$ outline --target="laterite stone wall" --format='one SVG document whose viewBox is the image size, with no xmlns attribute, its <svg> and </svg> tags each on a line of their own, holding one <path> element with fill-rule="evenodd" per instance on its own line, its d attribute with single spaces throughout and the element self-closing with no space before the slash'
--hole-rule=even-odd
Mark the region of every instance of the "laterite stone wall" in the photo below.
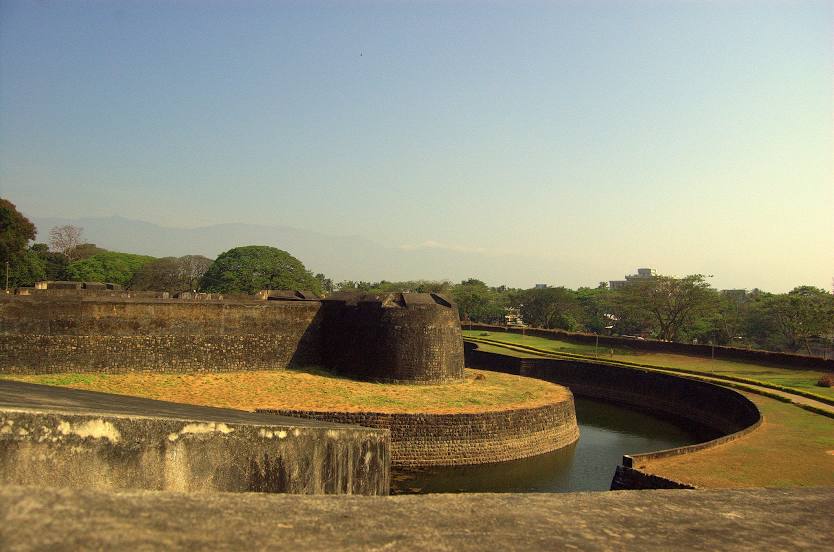
<svg viewBox="0 0 834 552">
<path fill-rule="evenodd" d="M 399 383 L 439 383 L 459 381 L 463 378 L 464 362 L 463 345 L 457 308 L 443 296 L 431 293 L 388 293 L 384 294 L 337 294 L 325 301 L 324 332 L 325 344 L 323 350 L 325 365 L 330 370 L 363 380 Z"/>
<path fill-rule="evenodd" d="M 321 303 L 314 301 L 284 302 L 253 301 L 249 302 L 210 302 L 142 299 L 60 298 L 23 296 L 0 298 L 0 371 L 7 373 L 48 373 L 73 371 L 120 372 L 139 370 L 168 371 L 217 371 L 283 369 L 291 365 L 321 364 Z"/>
<path fill-rule="evenodd" d="M 268 410 L 262 411 L 297 417 L 390 430 L 392 465 L 406 467 L 482 464 L 514 460 L 554 451 L 575 442 L 579 437 L 572 395 L 564 400 L 539 407 L 514 409 L 473 414 L 397 414 L 370 412 L 330 412 L 287 410 Z"/>
</svg>

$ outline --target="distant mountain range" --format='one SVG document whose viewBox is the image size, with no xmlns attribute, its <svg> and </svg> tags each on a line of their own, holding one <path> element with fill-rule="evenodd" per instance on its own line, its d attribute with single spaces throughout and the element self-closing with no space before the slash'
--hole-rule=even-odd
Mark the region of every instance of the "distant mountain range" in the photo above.
<svg viewBox="0 0 834 552">
<path fill-rule="evenodd" d="M 162 257 L 198 254 L 212 258 L 233 247 L 247 245 L 269 245 L 287 251 L 298 258 L 313 272 L 321 272 L 334 280 L 379 280 L 448 279 L 455 282 L 473 276 L 495 285 L 503 283 L 529 288 L 553 267 L 545 267 L 540 260 L 514 255 L 491 255 L 482 251 L 467 251 L 430 242 L 403 248 L 385 246 L 359 236 L 331 236 L 291 227 L 234 223 L 213 225 L 196 228 L 172 228 L 117 216 L 112 217 L 72 219 L 41 217 L 30 217 L 39 230 L 38 241 L 47 241 L 49 229 L 55 226 L 70 224 L 82 227 L 84 240 L 107 249 Z"/>
</svg>

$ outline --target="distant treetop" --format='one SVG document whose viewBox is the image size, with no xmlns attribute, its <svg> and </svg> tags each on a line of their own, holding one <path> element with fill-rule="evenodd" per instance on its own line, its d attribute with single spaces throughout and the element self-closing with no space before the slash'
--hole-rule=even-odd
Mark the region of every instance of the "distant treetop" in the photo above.
<svg viewBox="0 0 834 552">
<path fill-rule="evenodd" d="M 287 289 L 308 290 L 321 294 L 321 283 L 304 266 L 300 261 L 285 251 L 270 246 L 245 246 L 231 249 L 221 254 L 202 277 L 200 287 L 202 291 L 224 293 L 254 293 L 263 289 Z"/>
</svg>

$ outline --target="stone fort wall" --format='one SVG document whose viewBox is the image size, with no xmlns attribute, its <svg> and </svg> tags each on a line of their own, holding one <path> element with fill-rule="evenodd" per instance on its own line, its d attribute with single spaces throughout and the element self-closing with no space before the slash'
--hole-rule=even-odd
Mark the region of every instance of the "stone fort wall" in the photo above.
<svg viewBox="0 0 834 552">
<path fill-rule="evenodd" d="M 285 369 L 289 366 L 323 365 L 335 372 L 359 379 L 390 382 L 435 383 L 460 380 L 463 376 L 463 345 L 455 306 L 436 294 L 343 295 L 323 301 L 296 297 L 271 300 L 244 297 L 224 300 L 186 299 L 119 295 L 51 293 L 47 292 L 28 295 L 0 297 L 0 372 L 23 374 L 67 372 L 71 371 L 118 372 L 147 370 L 177 372 Z"/>
<path fill-rule="evenodd" d="M 432 293 L 387 293 L 383 294 L 349 295 L 345 298 L 335 297 L 325 302 L 323 359 L 327 368 L 335 372 L 366 380 L 419 383 L 438 383 L 462 380 L 464 365 L 463 344 L 457 308 L 443 297 Z"/>
<path fill-rule="evenodd" d="M 188 301 L 165 299 L 23 297 L 0 297 L 0 370 L 7 373 L 49 373 L 75 371 L 120 372 L 139 370 L 170 371 L 211 371 L 283 369 L 291 365 L 312 365 L 321 363 L 321 303 L 316 301 L 279 302 L 255 301 Z"/>
<path fill-rule="evenodd" d="M 441 465 L 466 465 L 490 463 L 514 460 L 551 452 L 574 443 L 579 436 L 572 395 L 563 400 L 538 407 L 513 409 L 473 414 L 399 414 L 372 412 L 331 412 L 288 410 L 263 410 L 281 415 L 391 430 L 391 461 L 393 466 L 410 467 Z"/>
</svg>

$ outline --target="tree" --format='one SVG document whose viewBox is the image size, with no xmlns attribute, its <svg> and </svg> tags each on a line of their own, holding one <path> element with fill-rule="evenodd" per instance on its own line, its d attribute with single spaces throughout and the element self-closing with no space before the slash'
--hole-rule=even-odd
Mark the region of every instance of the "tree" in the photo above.
<svg viewBox="0 0 834 552">
<path fill-rule="evenodd" d="M 180 276 L 178 259 L 174 257 L 164 257 L 149 262 L 143 265 L 136 271 L 131 280 L 130 285 L 131 289 L 138 291 L 166 291 L 174 293 L 191 289 L 190 282 L 182 283 Z"/>
<path fill-rule="evenodd" d="M 91 257 L 108 251 L 107 249 L 101 248 L 91 243 L 82 243 L 73 250 L 74 258 L 76 261 L 86 259 Z"/>
<path fill-rule="evenodd" d="M 173 293 L 196 289 L 199 284 L 199 280 L 208 269 L 213 261 L 205 257 L 192 255 L 177 258 L 173 257 L 166 257 L 154 260 L 140 267 L 133 277 L 130 285 L 131 289 L 139 291 L 167 291 Z"/>
<path fill-rule="evenodd" d="M 500 323 L 504 321 L 505 311 L 505 306 L 504 296 L 495 290 L 490 288 L 482 281 L 475 279 L 468 279 L 453 287 L 451 293 L 458 307 L 461 319 L 487 323 Z"/>
<path fill-rule="evenodd" d="M 66 256 L 70 263 L 78 259 L 78 257 L 75 250 L 82 244 L 82 236 L 83 228 L 72 225 L 64 225 L 51 228 L 49 232 L 49 242 L 52 249 Z"/>
<path fill-rule="evenodd" d="M 803 345 L 807 347 L 809 338 L 826 334 L 834 329 L 834 296 L 821 289 L 810 286 L 800 286 L 786 294 L 763 294 L 753 306 L 749 322 L 749 330 L 758 343 L 770 349 L 786 349 L 790 351 L 798 351 Z"/>
<path fill-rule="evenodd" d="M 316 273 L 315 277 L 319 284 L 323 292 L 330 293 L 334 291 L 334 284 L 332 279 L 328 278 L 322 273 Z"/>
<path fill-rule="evenodd" d="M 45 275 L 44 279 L 52 281 L 58 281 L 67 279 L 67 269 L 69 262 L 66 256 L 61 253 L 49 251 L 49 245 L 42 243 L 35 243 L 29 248 L 44 262 L 45 271 Z"/>
<path fill-rule="evenodd" d="M 651 278 L 630 280 L 623 288 L 616 291 L 615 300 L 618 309 L 632 317 L 641 317 L 652 322 L 653 332 L 662 340 L 677 340 L 682 337 L 684 329 L 691 326 L 701 317 L 711 316 L 718 307 L 718 294 L 701 275 L 691 275 L 683 278 L 676 278 L 668 276 L 655 276 Z"/>
<path fill-rule="evenodd" d="M 72 280 L 97 282 L 110 282 L 129 287 L 136 272 L 144 265 L 155 260 L 154 257 L 125 253 L 107 251 L 82 260 L 78 260 L 69 264 L 66 271 Z"/>
<path fill-rule="evenodd" d="M 6 199 L 0 198 L 0 261 L 4 264 L 25 253 L 29 241 L 34 239 L 37 232 L 33 223 L 17 210 L 16 206 Z"/>
<path fill-rule="evenodd" d="M 525 322 L 543 328 L 557 328 L 572 331 L 578 329 L 578 323 L 581 313 L 578 301 L 574 292 L 564 287 L 549 287 L 524 290 L 515 294 L 515 301 Z"/>
<path fill-rule="evenodd" d="M 319 283 L 300 261 L 288 253 L 273 247 L 265 246 L 246 246 L 234 248 L 220 255 L 201 279 L 201 289 L 210 292 L 233 293 L 254 293 L 263 289 L 287 289 L 308 290 L 317 293 L 322 292 Z"/>
<path fill-rule="evenodd" d="M 599 287 L 595 288 L 580 287 L 576 292 L 576 297 L 581 310 L 580 321 L 585 330 L 598 334 L 607 332 L 607 327 L 612 324 L 611 314 L 612 310 L 611 305 L 611 294 L 604 282 L 601 282 Z"/>
<path fill-rule="evenodd" d="M 36 279 L 45 274 L 43 267 L 36 255 L 27 248 L 29 241 L 34 239 L 37 232 L 34 224 L 17 210 L 16 206 L 8 200 L 0 198 L 0 267 L 2 271 L 4 285 L 8 266 L 9 285 L 15 287 L 32 285 Z"/>
<path fill-rule="evenodd" d="M 198 255 L 186 255 L 178 259 L 179 264 L 180 276 L 184 282 L 188 282 L 188 286 L 183 289 L 197 290 L 200 280 L 209 269 L 214 261 L 204 256 Z"/>
</svg>

